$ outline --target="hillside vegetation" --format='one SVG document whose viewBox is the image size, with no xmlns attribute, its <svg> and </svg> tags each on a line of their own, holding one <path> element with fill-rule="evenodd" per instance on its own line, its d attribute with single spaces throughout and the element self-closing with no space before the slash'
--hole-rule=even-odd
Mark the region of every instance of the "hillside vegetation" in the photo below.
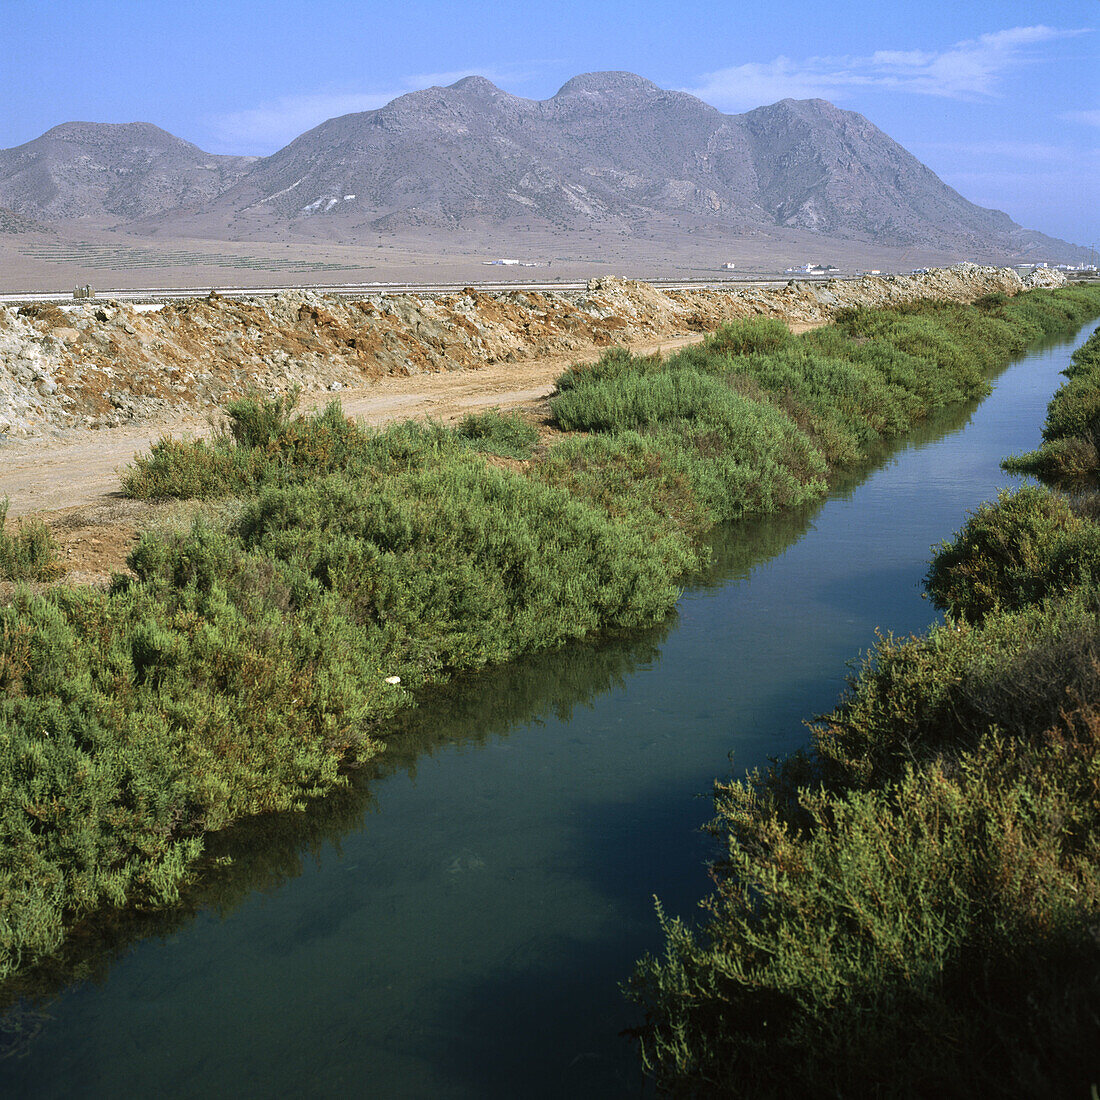
<svg viewBox="0 0 1100 1100">
<path fill-rule="evenodd" d="M 421 685 L 466 669 L 661 620 L 678 599 L 677 579 L 706 562 L 701 535 L 715 524 L 821 496 L 833 471 L 861 462 L 875 441 L 904 431 L 934 409 L 985 393 L 988 373 L 1032 342 L 1100 311 L 1100 291 L 1064 288 L 966 305 L 935 303 L 843 312 L 831 328 L 794 338 L 775 322 L 751 321 L 722 328 L 703 346 L 663 360 L 612 350 L 594 367 L 567 372 L 551 407 L 565 439 L 546 447 L 517 417 L 475 416 L 454 429 L 408 422 L 375 432 L 349 422 L 336 404 L 313 416 L 295 416 L 291 399 L 246 398 L 229 405 L 227 430 L 209 443 L 164 440 L 135 462 L 124 483 L 134 497 L 236 497 L 233 522 L 144 536 L 109 590 L 22 590 L 0 613 L 0 958 L 0 974 L 11 974 L 61 945 L 72 923 L 106 906 L 169 906 L 200 865 L 204 835 L 253 814 L 296 807 L 344 782 L 342 770 L 382 751 L 388 722 Z"/>
</svg>

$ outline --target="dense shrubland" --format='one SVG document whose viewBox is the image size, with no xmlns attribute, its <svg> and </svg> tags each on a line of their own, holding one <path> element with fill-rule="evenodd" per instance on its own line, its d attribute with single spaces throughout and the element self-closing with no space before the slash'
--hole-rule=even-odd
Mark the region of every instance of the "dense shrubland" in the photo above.
<svg viewBox="0 0 1100 1100">
<path fill-rule="evenodd" d="M 393 716 L 420 686 L 471 668 L 662 620 L 677 600 L 677 579 L 706 565 L 705 533 L 718 522 L 780 509 L 821 496 L 831 475 L 863 461 L 874 443 L 906 430 L 935 409 L 984 393 L 986 373 L 1037 338 L 1100 310 L 1100 294 L 1073 289 L 963 306 L 920 304 L 889 311 L 849 310 L 831 328 L 794 338 L 775 322 L 745 322 L 722 329 L 703 345 L 663 360 L 610 351 L 596 366 L 567 371 L 551 409 L 566 438 L 548 447 L 520 417 L 491 413 L 448 427 L 407 422 L 379 432 L 356 426 L 335 405 L 316 415 L 294 415 L 292 399 L 246 399 L 229 406 L 226 427 L 209 442 L 160 441 L 124 478 L 127 491 L 137 497 L 236 497 L 243 505 L 226 524 L 144 536 L 110 590 L 19 592 L 0 617 L 0 976 L 59 946 L 70 923 L 104 905 L 172 903 L 203 849 L 203 835 L 254 813 L 296 807 L 344 781 L 341 768 L 378 754 Z"/>
<path fill-rule="evenodd" d="M 1100 505 L 1094 496 L 1065 497 L 1027 487 L 980 508 L 935 555 L 925 581 L 947 620 L 919 638 L 880 638 L 835 710 L 813 725 L 811 747 L 742 780 L 715 784 L 713 889 L 697 927 L 662 916 L 666 954 L 641 960 L 627 990 L 646 1012 L 635 1033 L 644 1061 L 662 1090 L 672 1095 L 1021 1096 L 1085 1095 L 1100 1079 L 1100 552 Z M 1048 424 L 1061 416 L 1058 391 Z"/>
<path fill-rule="evenodd" d="M 1050 404 L 1042 435 L 1043 443 L 1037 450 L 1007 459 L 1003 467 L 1013 472 L 1033 474 L 1045 482 L 1070 488 L 1094 486 L 1100 470 L 1100 330 L 1073 354 L 1070 367 L 1065 371 L 1068 381 L 1059 388 Z"/>
</svg>

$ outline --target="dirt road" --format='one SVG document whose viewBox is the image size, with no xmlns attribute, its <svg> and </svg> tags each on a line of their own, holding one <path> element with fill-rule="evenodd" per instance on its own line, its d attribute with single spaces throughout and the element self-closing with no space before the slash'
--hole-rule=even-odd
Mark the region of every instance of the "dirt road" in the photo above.
<svg viewBox="0 0 1100 1100">
<path fill-rule="evenodd" d="M 142 422 L 137 426 L 93 431 L 70 431 L 59 437 L 0 443 L 0 499 L 8 497 L 10 517 L 37 513 L 48 520 L 50 515 L 77 507 L 102 505 L 119 500 L 119 474 L 137 453 L 146 450 L 164 434 L 195 437 L 210 433 L 210 424 L 193 416 Z M 309 409 L 338 398 L 346 412 L 373 426 L 408 417 L 430 417 L 447 422 L 490 407 L 513 408 L 535 403 L 552 392 L 555 379 L 573 362 L 596 360 L 597 352 L 587 356 L 560 357 L 517 363 L 499 363 L 472 370 L 383 379 L 360 388 L 346 388 L 336 393 L 313 393 L 303 398 L 300 408 Z M 635 352 L 669 351 L 703 339 L 701 333 L 633 347 Z"/>
<path fill-rule="evenodd" d="M 67 583 L 95 583 L 107 580 L 112 571 L 121 570 L 138 531 L 153 522 L 187 520 L 187 509 L 177 504 L 156 504 L 127 500 L 120 493 L 120 474 L 136 454 L 146 450 L 165 434 L 192 438 L 210 434 L 210 424 L 202 418 L 181 416 L 99 431 L 69 431 L 58 437 L 0 443 L 0 499 L 9 499 L 9 524 L 18 517 L 35 516 L 47 522 L 69 567 Z M 305 395 L 299 407 L 309 409 L 339 399 L 346 413 L 375 426 L 407 417 L 429 417 L 446 422 L 492 407 L 507 409 L 535 406 L 553 391 L 555 379 L 574 362 L 596 361 L 598 351 L 592 354 L 488 365 L 478 369 L 383 379 L 364 387 Z M 702 333 L 631 346 L 637 354 L 672 350 L 703 339 Z"/>
</svg>

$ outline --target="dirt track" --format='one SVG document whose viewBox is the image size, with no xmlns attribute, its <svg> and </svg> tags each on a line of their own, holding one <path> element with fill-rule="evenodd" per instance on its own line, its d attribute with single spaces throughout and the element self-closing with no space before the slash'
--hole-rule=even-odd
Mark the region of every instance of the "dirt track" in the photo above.
<svg viewBox="0 0 1100 1100">
<path fill-rule="evenodd" d="M 146 450 L 165 433 L 192 437 L 208 434 L 211 425 L 200 417 L 192 415 L 141 422 L 136 426 L 94 431 L 71 431 L 61 438 L 39 438 L 0 444 L 0 498 L 9 497 L 11 517 L 36 513 L 48 519 L 50 514 L 83 506 L 103 505 L 118 500 L 119 474 L 136 453 Z M 520 363 L 498 363 L 477 369 L 401 378 L 384 378 L 367 386 L 345 389 L 338 394 L 312 394 L 300 404 L 304 410 L 338 398 L 346 412 L 373 426 L 408 417 L 431 417 L 444 421 L 456 420 L 467 413 L 493 407 L 512 408 L 536 403 L 552 393 L 554 381 L 572 362 L 594 361 L 597 356 L 563 356 Z M 644 353 L 674 349 L 703 339 L 702 333 L 645 344 L 635 344 L 633 350 Z"/>
<path fill-rule="evenodd" d="M 193 438 L 210 433 L 210 422 L 193 415 L 142 422 L 136 426 L 94 431 L 70 431 L 62 437 L 0 443 L 0 499 L 10 499 L 9 518 L 34 515 L 47 521 L 70 569 L 68 583 L 91 583 L 107 580 L 111 572 L 121 569 L 138 530 L 161 518 L 182 518 L 180 505 L 155 505 L 124 499 L 119 490 L 120 473 L 138 452 L 145 451 L 164 434 Z M 373 426 L 408 417 L 429 417 L 448 422 L 487 408 L 537 407 L 553 390 L 555 379 L 572 363 L 596 360 L 595 351 L 589 355 L 560 356 L 520 363 L 499 363 L 472 370 L 380 380 L 369 385 L 332 394 L 311 394 L 300 403 L 303 409 L 320 406 L 337 396 L 346 412 Z M 635 352 L 669 351 L 703 339 L 703 333 L 632 345 Z M 796 332 L 813 326 L 795 325 Z"/>
</svg>

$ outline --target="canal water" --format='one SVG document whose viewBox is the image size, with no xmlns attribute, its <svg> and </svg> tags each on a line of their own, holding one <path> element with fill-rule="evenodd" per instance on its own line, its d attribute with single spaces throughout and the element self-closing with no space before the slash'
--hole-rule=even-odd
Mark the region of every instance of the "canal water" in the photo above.
<svg viewBox="0 0 1100 1100">
<path fill-rule="evenodd" d="M 617 988 L 641 953 L 661 950 L 653 896 L 671 913 L 690 917 L 707 889 L 705 824 L 712 780 L 756 766 L 807 742 L 803 720 L 832 707 L 854 657 L 873 644 L 876 630 L 921 631 L 935 616 L 920 587 L 932 545 L 957 530 L 967 512 L 1013 481 L 998 469 L 1003 456 L 1036 446 L 1048 399 L 1090 326 L 1073 339 L 1037 349 L 1002 372 L 985 402 L 938 417 L 812 508 L 723 530 L 714 540 L 714 567 L 686 589 L 674 618 L 648 634 L 576 647 L 462 680 L 433 696 L 407 718 L 383 764 L 310 813 L 256 822 L 222 841 L 225 867 L 189 896 L 181 912 L 88 931 L 52 979 L 58 994 L 25 1000 L 0 1026 L 0 1094 L 15 1097 L 147 1096 L 612 1097 L 645 1094 L 632 1049 L 620 1033 L 635 1017 Z"/>
</svg>

